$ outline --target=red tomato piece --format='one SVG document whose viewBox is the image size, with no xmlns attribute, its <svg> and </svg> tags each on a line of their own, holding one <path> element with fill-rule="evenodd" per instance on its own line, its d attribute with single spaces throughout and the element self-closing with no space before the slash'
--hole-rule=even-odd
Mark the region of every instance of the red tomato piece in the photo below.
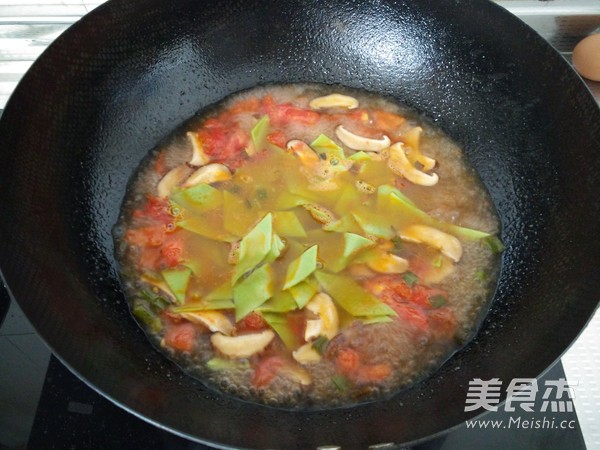
<svg viewBox="0 0 600 450">
<path fill-rule="evenodd" d="M 290 123 L 296 123 L 306 125 L 314 125 L 320 120 L 320 114 L 315 111 L 295 106 L 290 103 L 277 104 L 271 96 L 265 96 L 263 99 L 263 107 L 270 120 L 271 126 L 281 126 Z"/>
<path fill-rule="evenodd" d="M 431 306 L 429 302 L 430 294 L 430 290 L 420 285 L 415 285 L 412 290 L 412 294 L 410 297 L 410 301 L 422 307 L 426 308 L 430 308 Z"/>
<path fill-rule="evenodd" d="M 395 305 L 389 305 L 394 309 L 398 315 L 398 319 L 404 322 L 413 326 L 420 331 L 426 331 L 429 327 L 429 323 L 426 315 L 420 308 L 407 305 L 408 304 L 397 304 Z"/>
<path fill-rule="evenodd" d="M 185 323 L 169 325 L 166 331 L 164 338 L 165 345 L 177 350 L 184 351 L 191 351 L 194 345 L 196 334 L 196 329 L 194 325 L 188 322 L 183 322 Z"/>
<path fill-rule="evenodd" d="M 372 382 L 380 382 L 384 380 L 390 376 L 392 372 L 391 367 L 387 364 L 382 364 L 366 365 L 359 367 L 357 375 L 357 381 L 367 383 Z"/>
<path fill-rule="evenodd" d="M 140 269 L 146 269 L 155 270 L 159 268 L 160 252 L 159 248 L 145 247 L 140 248 L 140 254 L 138 259 L 137 264 Z"/>
<path fill-rule="evenodd" d="M 162 247 L 160 252 L 163 261 L 167 267 L 174 267 L 178 265 L 183 259 L 183 245 L 182 241 L 178 239 L 174 239 L 169 241 Z"/>
<path fill-rule="evenodd" d="M 271 383 L 279 371 L 284 365 L 285 363 L 281 357 L 277 356 L 268 356 L 260 359 L 254 368 L 254 374 L 253 372 L 252 382 L 255 387 L 266 387 Z"/>
<path fill-rule="evenodd" d="M 450 338 L 454 335 L 457 329 L 457 321 L 453 311 L 447 308 L 439 308 L 428 311 L 427 315 L 432 331 L 438 335 Z"/>
<path fill-rule="evenodd" d="M 150 196 L 142 208 L 134 211 L 133 215 L 135 218 L 150 219 L 164 224 L 170 222 L 172 218 L 169 212 L 168 206 L 168 200 L 153 196 Z"/>
<path fill-rule="evenodd" d="M 401 300 L 410 299 L 413 294 L 414 296 L 413 288 L 410 287 L 405 281 L 398 277 L 395 277 L 394 283 L 391 287 L 393 291 Z"/>
<path fill-rule="evenodd" d="M 339 372 L 345 375 L 351 374 L 356 371 L 360 364 L 360 358 L 358 353 L 353 349 L 348 347 L 346 348 L 342 348 L 337 354 L 335 363 L 337 368 Z"/>
<path fill-rule="evenodd" d="M 447 298 L 448 295 L 446 291 L 441 289 L 436 288 L 432 288 L 420 285 L 415 285 L 413 288 L 413 293 L 410 299 L 412 302 L 417 304 L 426 309 L 429 309 L 433 307 L 430 302 L 430 299 L 436 296 L 441 296 Z"/>
<path fill-rule="evenodd" d="M 304 338 L 306 327 L 306 319 L 305 315 L 301 312 L 292 312 L 287 314 L 287 320 L 289 327 L 293 334 L 293 335 L 297 337 L 300 344 L 305 342 Z"/>
<path fill-rule="evenodd" d="M 313 125 L 317 123 L 320 117 L 320 114 L 314 111 L 296 107 L 290 104 L 282 104 L 277 106 L 279 107 L 281 117 L 287 122 L 291 122 L 306 125 Z"/>
<path fill-rule="evenodd" d="M 374 118 L 375 124 L 379 129 L 388 134 L 393 136 L 397 135 L 399 127 L 404 123 L 406 119 L 399 115 L 390 112 L 379 110 L 371 112 Z"/>
<path fill-rule="evenodd" d="M 128 243 L 132 245 L 154 247 L 158 247 L 163 244 L 165 237 L 165 230 L 163 225 L 158 225 L 154 226 L 150 226 L 132 229 L 128 230 L 126 233 L 125 238 Z"/>
<path fill-rule="evenodd" d="M 240 331 L 255 331 L 262 330 L 266 328 L 266 323 L 261 315 L 255 312 L 252 312 L 245 317 L 237 324 L 237 329 Z"/>
<path fill-rule="evenodd" d="M 267 140 L 272 144 L 282 149 L 285 149 L 287 144 L 288 140 L 284 133 L 280 130 L 277 130 L 267 136 Z"/>
</svg>

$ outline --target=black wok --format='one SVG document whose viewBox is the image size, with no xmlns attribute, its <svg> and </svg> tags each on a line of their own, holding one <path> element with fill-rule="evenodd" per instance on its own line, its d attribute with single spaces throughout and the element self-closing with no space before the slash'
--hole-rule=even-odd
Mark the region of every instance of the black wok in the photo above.
<svg viewBox="0 0 600 450">
<path fill-rule="evenodd" d="M 132 413 L 191 439 L 223 446 L 305 448 L 334 443 L 346 449 L 387 442 L 406 443 L 436 434 L 480 412 L 464 413 L 467 383 L 474 378 L 536 377 L 552 364 L 578 335 L 597 306 L 600 277 L 600 113 L 592 97 L 565 61 L 529 28 L 491 2 L 451 0 L 427 2 L 409 0 L 364 2 L 345 0 L 244 1 L 148 0 L 141 2 L 111 0 L 74 25 L 48 49 L 25 76 L 9 102 L 0 123 L 1 160 L 0 171 L 0 267 L 14 298 L 56 355 L 88 384 Z M 244 402 L 209 390 L 154 350 L 129 314 L 117 275 L 111 233 L 130 176 L 149 150 L 195 112 L 233 92 L 267 82 L 310 82 L 339 83 L 388 95 L 426 115 L 462 145 L 491 194 L 502 221 L 502 237 L 507 246 L 492 306 L 476 338 L 447 362 L 435 375 L 390 399 L 348 408 L 308 412 L 275 409 Z"/>
</svg>

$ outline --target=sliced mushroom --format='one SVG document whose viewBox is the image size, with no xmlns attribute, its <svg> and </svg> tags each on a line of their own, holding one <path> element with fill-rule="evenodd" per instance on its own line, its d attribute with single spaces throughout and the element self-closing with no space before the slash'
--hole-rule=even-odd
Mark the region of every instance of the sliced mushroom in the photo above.
<svg viewBox="0 0 600 450">
<path fill-rule="evenodd" d="M 304 141 L 295 139 L 287 142 L 286 147 L 288 151 L 296 155 L 300 160 L 303 165 L 312 165 L 318 163 L 320 159 L 316 152 L 306 143 Z"/>
<path fill-rule="evenodd" d="M 181 184 L 191 173 L 192 169 L 187 166 L 187 164 L 184 164 L 177 166 L 165 174 L 159 182 L 157 188 L 157 193 L 159 197 L 164 198 L 168 197 L 173 191 L 175 187 Z"/>
<path fill-rule="evenodd" d="M 456 237 L 430 226 L 422 225 L 411 225 L 401 230 L 399 233 L 400 238 L 406 241 L 425 244 L 433 248 L 440 250 L 442 254 L 456 262 L 460 260 L 462 256 L 462 246 L 460 242 Z"/>
<path fill-rule="evenodd" d="M 197 312 L 180 313 L 181 317 L 191 322 L 200 324 L 206 326 L 211 332 L 218 332 L 227 335 L 231 335 L 235 328 L 230 319 L 223 313 L 216 311 L 201 311 Z"/>
<path fill-rule="evenodd" d="M 358 107 L 359 103 L 357 99 L 353 97 L 335 93 L 329 95 L 318 97 L 309 102 L 309 106 L 313 109 L 320 109 L 337 107 L 350 109 L 354 109 Z"/>
<path fill-rule="evenodd" d="M 344 145 L 354 150 L 359 150 L 377 152 L 385 149 L 390 146 L 391 142 L 388 136 L 384 135 L 382 139 L 371 139 L 354 134 L 341 125 L 339 125 L 335 131 L 338 138 Z"/>
<path fill-rule="evenodd" d="M 317 319 L 311 319 L 307 320 L 305 334 L 305 341 L 322 336 L 332 339 L 337 333 L 339 328 L 339 319 L 337 309 L 331 297 L 327 294 L 322 292 L 315 295 L 308 303 L 305 308 L 317 316 Z"/>
<path fill-rule="evenodd" d="M 423 129 L 417 126 L 412 128 L 402 136 L 407 146 L 405 150 L 408 159 L 414 166 L 417 162 L 422 166 L 424 171 L 429 171 L 433 169 L 436 163 L 435 159 L 423 155 L 420 150 L 420 139 Z"/>
<path fill-rule="evenodd" d="M 213 346 L 221 353 L 226 356 L 233 358 L 243 358 L 248 357 L 263 350 L 271 342 L 275 336 L 274 332 L 270 330 L 265 330 L 259 333 L 246 334 L 237 336 L 228 336 L 218 333 L 213 334 L 210 339 Z"/>
<path fill-rule="evenodd" d="M 229 180 L 232 176 L 231 172 L 227 166 L 219 163 L 212 163 L 199 168 L 189 176 L 182 186 L 187 187 L 191 187 L 200 184 L 210 184 L 215 182 Z"/>
<path fill-rule="evenodd" d="M 193 151 L 191 160 L 189 162 L 190 165 L 195 166 L 202 166 L 210 162 L 210 157 L 204 152 L 202 143 L 197 133 L 193 132 L 187 132 L 186 135 L 192 146 L 192 151 Z"/>
<path fill-rule="evenodd" d="M 439 256 L 441 259 L 438 266 L 433 266 L 429 267 L 421 277 L 422 281 L 426 284 L 434 284 L 441 283 L 445 279 L 451 275 L 456 272 L 456 265 L 448 258 L 444 256 L 440 255 Z"/>
<path fill-rule="evenodd" d="M 306 386 L 312 384 L 312 378 L 309 372 L 308 372 L 303 368 L 291 362 L 284 365 L 279 369 L 278 374 L 292 381 Z"/>
<path fill-rule="evenodd" d="M 312 364 L 319 362 L 322 358 L 320 354 L 312 347 L 312 343 L 307 343 L 292 352 L 293 358 L 298 362 L 303 365 Z"/>
<path fill-rule="evenodd" d="M 403 143 L 399 142 L 390 147 L 390 153 L 388 163 L 389 168 L 398 175 L 402 176 L 411 182 L 418 185 L 425 186 L 432 186 L 438 183 L 440 177 L 435 173 L 428 174 L 419 170 L 411 164 L 406 155 Z"/>
<path fill-rule="evenodd" d="M 366 262 L 367 266 L 375 272 L 387 274 L 394 274 L 403 273 L 407 271 L 410 263 L 405 259 L 392 253 L 382 252 L 376 257 Z"/>
</svg>

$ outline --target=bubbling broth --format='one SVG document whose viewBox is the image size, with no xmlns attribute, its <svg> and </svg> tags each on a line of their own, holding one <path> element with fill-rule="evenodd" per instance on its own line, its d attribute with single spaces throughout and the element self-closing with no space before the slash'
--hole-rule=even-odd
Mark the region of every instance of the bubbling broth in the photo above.
<svg viewBox="0 0 600 450">
<path fill-rule="evenodd" d="M 132 179 L 114 234 L 117 254 L 131 310 L 153 343 L 191 375 L 211 386 L 244 399 L 281 407 L 332 407 L 381 398 L 405 388 L 432 372 L 472 337 L 495 284 L 502 244 L 497 237 L 499 223 L 488 195 L 457 145 L 424 119 L 386 99 L 365 92 L 318 85 L 265 86 L 238 94 L 194 117 L 149 156 Z"/>
</svg>

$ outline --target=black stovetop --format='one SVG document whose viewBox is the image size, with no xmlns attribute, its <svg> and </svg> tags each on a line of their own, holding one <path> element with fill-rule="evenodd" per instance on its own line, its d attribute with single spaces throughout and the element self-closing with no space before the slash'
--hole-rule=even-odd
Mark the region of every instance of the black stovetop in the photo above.
<svg viewBox="0 0 600 450">
<path fill-rule="evenodd" d="M 187 449 L 200 450 L 212 448 L 183 438 L 152 425 L 115 405 L 92 389 L 74 375 L 56 358 L 51 357 L 45 382 L 28 444 L 29 449 L 137 449 Z M 412 447 L 414 450 L 495 449 L 524 449 L 582 450 L 586 448 L 578 425 L 571 429 L 493 429 L 487 428 L 469 429 L 464 425 L 443 436 Z M 560 361 L 538 381 L 566 378 Z M 485 415 L 485 420 L 515 420 L 520 413 L 508 413 L 500 411 Z M 534 412 L 522 414 L 524 420 L 542 420 L 550 414 L 541 412 L 537 403 Z M 563 421 L 578 420 L 575 412 L 554 413 Z"/>
</svg>

